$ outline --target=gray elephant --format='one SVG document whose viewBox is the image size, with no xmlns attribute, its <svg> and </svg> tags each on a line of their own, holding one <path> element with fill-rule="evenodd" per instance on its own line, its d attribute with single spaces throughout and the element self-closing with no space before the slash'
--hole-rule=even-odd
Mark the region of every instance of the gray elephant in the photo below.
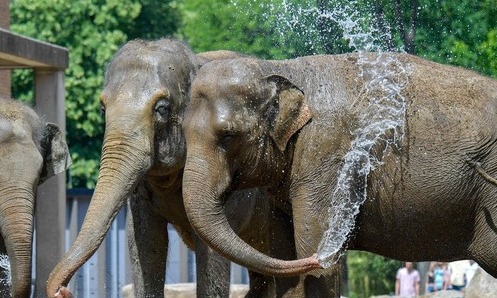
<svg viewBox="0 0 497 298">
<path fill-rule="evenodd" d="M 70 164 L 69 152 L 63 136 L 58 126 L 52 123 L 46 123 L 29 107 L 15 100 L 0 98 L 0 229 L 1 233 L 0 242 L 0 253 L 8 255 L 10 262 L 12 287 L 2 282 L 0 292 L 3 296 L 10 292 L 13 297 L 29 297 L 31 289 L 32 246 L 35 203 L 37 186 L 52 176 L 65 170 Z"/>
<path fill-rule="evenodd" d="M 439 64 L 406 54 L 385 53 L 381 54 L 356 53 L 343 55 L 313 56 L 281 61 L 267 61 L 248 58 L 233 59 L 226 62 L 210 62 L 202 67 L 193 82 L 191 102 L 183 123 L 188 150 L 183 180 L 183 196 L 188 217 L 200 237 L 211 247 L 234 262 L 261 273 L 282 276 L 301 274 L 301 280 L 328 274 L 325 262 L 333 263 L 344 249 L 364 250 L 392 258 L 409 261 L 475 259 L 490 275 L 497 276 L 497 82 L 467 70 Z M 266 187 L 269 194 L 288 199 L 292 207 L 298 260 L 284 261 L 269 257 L 251 248 L 233 232 L 222 212 L 224 194 L 228 191 L 244 189 L 248 187 Z M 329 219 L 339 221 L 354 209 L 358 212 L 349 217 L 345 237 L 326 258 L 321 256 L 322 240 L 324 233 L 340 236 L 339 226 L 334 226 Z M 357 142 L 357 136 L 371 115 L 382 124 L 393 124 L 385 120 L 394 107 L 399 108 L 398 123 L 376 133 L 364 134 L 364 139 L 375 142 Z M 371 110 L 388 97 L 395 102 L 383 109 Z M 393 85 L 383 89 L 370 87 L 387 79 Z M 356 159 L 350 157 L 351 148 L 368 153 Z M 342 191 L 337 191 L 340 181 L 347 182 Z M 369 162 L 375 162 L 374 167 L 363 167 Z M 377 76 L 383 70 L 385 77 Z M 346 165 L 349 169 L 341 176 Z"/>
<path fill-rule="evenodd" d="M 115 55 L 107 70 L 104 88 L 100 96 L 106 122 L 99 178 L 83 225 L 74 243 L 50 275 L 47 286 L 47 296 L 69 296 L 70 292 L 65 287 L 78 268 L 87 261 L 100 245 L 114 218 L 125 202 L 128 202 L 128 235 L 135 293 L 135 297 L 163 297 L 168 242 L 167 225 L 172 223 L 188 247 L 196 251 L 197 268 L 197 293 L 199 297 L 227 297 L 229 293 L 229 262 L 215 254 L 195 235 L 185 212 L 182 197 L 182 177 L 186 154 L 186 144 L 181 126 L 185 110 L 189 102 L 191 82 L 200 66 L 207 61 L 230 58 L 239 54 L 227 51 L 208 52 L 196 55 L 183 43 L 169 38 L 156 41 L 134 40 L 123 46 Z M 266 253 L 279 255 L 283 258 L 294 258 L 293 233 L 285 232 L 292 229 L 291 218 L 279 209 L 268 203 L 264 190 L 256 189 L 235 193 L 223 211 L 230 219 L 231 226 L 252 246 Z M 276 294 L 277 288 L 289 287 L 295 280 L 289 279 L 274 281 L 274 277 L 250 272 L 250 295 L 257 297 Z M 270 234 L 278 234 L 278 243 L 270 239 Z M 271 240 L 278 247 L 278 251 L 271 251 Z M 243 206 L 243 210 L 234 208 L 234 204 Z"/>
</svg>

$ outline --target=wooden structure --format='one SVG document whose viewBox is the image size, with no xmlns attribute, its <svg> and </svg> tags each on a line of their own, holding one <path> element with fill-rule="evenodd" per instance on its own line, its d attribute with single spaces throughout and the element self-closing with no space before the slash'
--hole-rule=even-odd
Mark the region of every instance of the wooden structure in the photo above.
<svg viewBox="0 0 497 298">
<path fill-rule="evenodd" d="M 11 85 L 10 78 L 10 70 L 18 68 L 29 68 L 34 70 L 35 83 L 35 110 L 48 121 L 57 123 L 61 129 L 65 134 L 65 104 L 64 71 L 68 65 L 68 52 L 65 48 L 16 34 L 9 31 L 9 0 L 0 0 L 0 96 L 9 98 Z M 35 237 L 36 257 L 36 269 L 35 293 L 34 297 L 45 297 L 45 284 L 49 274 L 60 258 L 64 251 L 66 210 L 66 178 L 65 173 L 60 173 L 39 186 L 36 205 Z"/>
</svg>

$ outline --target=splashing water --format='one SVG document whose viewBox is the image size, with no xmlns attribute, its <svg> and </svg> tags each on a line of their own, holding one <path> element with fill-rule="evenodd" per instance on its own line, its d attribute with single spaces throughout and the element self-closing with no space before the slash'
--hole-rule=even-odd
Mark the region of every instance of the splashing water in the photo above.
<svg viewBox="0 0 497 298">
<path fill-rule="evenodd" d="M 290 3 L 291 0 L 282 0 L 282 5 L 270 4 L 266 9 L 266 19 L 276 19 L 275 28 L 284 41 L 292 34 L 314 54 L 323 53 L 323 44 L 337 28 L 343 32 L 341 38 L 347 41 L 350 50 L 359 52 L 358 64 L 361 70 L 358 76 L 363 78 L 369 101 L 366 109 L 360 112 L 359 127 L 351 133 L 354 137 L 349 150 L 344 157 L 344 164 L 337 174 L 337 183 L 331 194 L 329 212 L 328 228 L 324 233 L 317 252 L 318 259 L 323 267 L 328 267 L 336 263 L 343 252 L 343 246 L 354 228 L 355 220 L 361 206 L 367 198 L 367 178 L 370 172 L 381 165 L 381 161 L 391 145 L 397 147 L 404 135 L 405 113 L 407 108 L 405 99 L 402 94 L 403 87 L 407 84 L 410 70 L 393 56 L 383 51 L 393 47 L 387 43 L 392 40 L 389 27 L 379 22 L 372 23 L 373 8 L 360 5 L 358 0 L 343 1 L 339 0 L 328 1 L 331 9 L 300 3 L 298 5 Z M 372 150 L 376 144 L 384 145 L 384 152 L 373 154 Z M 369 58 L 365 52 L 377 52 L 376 59 Z M 328 27 L 319 26 L 319 24 L 332 25 Z"/>
<path fill-rule="evenodd" d="M 396 146 L 403 137 L 406 107 L 406 102 L 401 92 L 408 79 L 409 69 L 389 54 L 382 51 L 386 46 L 383 41 L 391 39 L 388 26 L 381 30 L 363 15 L 369 15 L 361 11 L 357 1 L 352 0 L 335 6 L 333 10 L 319 9 L 315 7 L 303 8 L 299 6 L 293 6 L 284 0 L 284 14 L 288 16 L 283 23 L 286 27 L 299 35 L 305 40 L 305 36 L 316 36 L 318 29 L 311 27 L 302 28 L 300 21 L 302 17 L 327 20 L 335 23 L 343 32 L 343 38 L 347 40 L 350 47 L 360 53 L 359 65 L 362 71 L 359 75 L 365 80 L 365 88 L 370 96 L 366 110 L 361 112 L 358 128 L 352 132 L 354 139 L 348 152 L 344 158 L 344 164 L 338 174 L 338 179 L 330 200 L 328 228 L 325 232 L 317 251 L 317 257 L 323 267 L 328 267 L 336 263 L 342 252 L 343 246 L 354 227 L 356 217 L 361 206 L 367 198 L 367 177 L 372 170 L 381 165 L 382 156 L 373 156 L 372 149 L 377 144 L 385 144 L 385 149 L 382 154 L 387 151 L 388 146 Z M 363 52 L 378 52 L 377 58 L 372 60 Z"/>
<path fill-rule="evenodd" d="M 332 10 L 326 10 L 315 8 L 303 8 L 290 5 L 284 0 L 285 13 L 294 16 L 287 19 L 285 23 L 289 28 L 295 28 L 299 26 L 299 16 L 311 16 L 317 19 L 327 19 L 337 24 L 343 32 L 343 38 L 348 41 L 349 46 L 360 53 L 358 63 L 362 72 L 358 75 L 364 79 L 369 102 L 366 110 L 360 112 L 359 128 L 352 132 L 354 137 L 350 149 L 344 157 L 344 164 L 338 174 L 338 179 L 330 200 L 328 228 L 325 232 L 317 251 L 317 256 L 322 266 L 326 268 L 336 263 L 342 252 L 343 246 L 354 227 L 356 217 L 361 206 L 367 198 L 367 177 L 372 170 L 381 165 L 382 156 L 373 155 L 372 149 L 377 144 L 385 144 L 382 155 L 387 152 L 388 146 L 396 146 L 403 137 L 406 107 L 406 102 L 401 93 L 403 87 L 407 84 L 409 69 L 392 56 L 382 51 L 386 47 L 382 42 L 390 39 L 389 28 L 380 31 L 374 24 L 370 24 L 360 9 L 357 1 L 350 1 L 345 4 L 338 5 Z M 369 58 L 364 52 L 377 52 L 376 60 Z M 305 29 L 302 34 L 310 34 L 312 29 Z"/>
<path fill-rule="evenodd" d="M 404 130 L 406 106 L 406 101 L 401 92 L 403 88 L 408 82 L 409 68 L 388 54 L 378 55 L 376 60 L 368 60 L 364 56 L 361 61 L 363 69 L 367 66 L 372 78 L 366 82 L 367 94 L 376 95 L 369 98 L 369 103 L 365 111 L 361 113 L 359 128 L 352 132 L 355 137 L 351 144 L 350 149 L 344 157 L 344 164 L 338 174 L 337 184 L 333 192 L 329 214 L 328 230 L 324 234 L 318 249 L 318 259 L 325 268 L 334 264 L 340 256 L 342 248 L 354 226 L 356 217 L 360 207 L 367 198 L 367 177 L 371 171 L 381 165 L 381 161 L 389 146 L 397 147 L 404 134 Z M 384 144 L 384 150 L 380 153 L 373 154 L 372 149 L 376 144 Z"/>
<path fill-rule="evenodd" d="M 286 36 L 288 31 L 290 31 L 297 35 L 299 39 L 311 48 L 314 54 L 318 54 L 321 50 L 317 41 L 324 44 L 329 37 L 325 34 L 331 34 L 336 28 L 331 24 L 336 24 L 343 33 L 342 37 L 347 40 L 350 47 L 358 51 L 369 51 L 376 52 L 381 50 L 387 46 L 382 41 L 391 40 L 390 31 L 388 25 L 382 32 L 364 16 L 370 11 L 363 11 L 369 8 L 359 5 L 357 0 L 344 1 L 336 0 L 329 1 L 328 5 L 333 7 L 333 10 L 323 7 L 303 7 L 301 2 L 297 5 L 291 3 L 287 0 L 283 0 L 282 7 L 284 8 L 278 12 L 279 16 L 278 19 L 283 21 L 277 28 L 282 36 Z M 318 24 L 324 24 L 329 26 L 323 26 Z M 276 8 L 271 8 L 276 12 Z"/>
<path fill-rule="evenodd" d="M 0 278 L 0 283 L 10 287 L 12 282 L 11 277 L 11 270 L 10 263 L 8 255 L 2 254 L 0 254 L 0 266 L 2 273 L 2 274 Z"/>
</svg>

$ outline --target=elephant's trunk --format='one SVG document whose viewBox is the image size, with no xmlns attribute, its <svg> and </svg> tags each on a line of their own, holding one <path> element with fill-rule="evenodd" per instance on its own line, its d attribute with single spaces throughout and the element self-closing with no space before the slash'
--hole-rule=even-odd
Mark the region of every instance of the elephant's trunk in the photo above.
<svg viewBox="0 0 497 298">
<path fill-rule="evenodd" d="M 150 152 L 143 152 L 143 147 L 148 148 L 136 140 L 132 142 L 125 142 L 122 137 L 116 138 L 106 137 L 103 145 L 100 171 L 96 188 L 80 231 L 75 241 L 69 250 L 59 262 L 50 275 L 47 284 L 47 291 L 48 297 L 52 297 L 61 286 L 66 286 L 73 275 L 98 249 L 115 217 L 120 210 L 129 194 L 136 186 L 136 182 L 150 166 L 151 161 Z"/>
<path fill-rule="evenodd" d="M 274 259 L 254 249 L 237 236 L 229 224 L 223 209 L 223 195 L 230 183 L 228 171 L 224 171 L 226 175 L 221 174 L 226 167 L 210 164 L 205 155 L 201 157 L 192 156 L 188 154 L 183 179 L 183 191 L 185 208 L 192 225 L 201 238 L 211 247 L 227 258 L 249 269 L 263 274 L 283 277 L 298 275 L 316 269 L 321 268 L 315 256 L 304 259 L 289 261 Z M 215 175 L 212 169 L 218 169 Z M 202 154 L 209 151 L 201 150 Z"/>
<path fill-rule="evenodd" d="M 2 198 L 0 206 L 0 228 L 5 241 L 6 249 L 10 261 L 12 288 L 12 297 L 29 297 L 31 286 L 31 269 L 32 247 L 34 204 L 35 197 L 32 183 L 25 183 L 18 181 L 8 183 L 2 183 L 2 189 L 0 189 L 0 198 Z"/>
</svg>

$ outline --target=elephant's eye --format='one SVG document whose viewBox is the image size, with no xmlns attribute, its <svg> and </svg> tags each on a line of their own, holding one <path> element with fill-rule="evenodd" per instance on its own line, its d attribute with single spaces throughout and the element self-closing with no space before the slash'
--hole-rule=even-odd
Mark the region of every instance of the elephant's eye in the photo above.
<svg viewBox="0 0 497 298">
<path fill-rule="evenodd" d="M 105 118 L 105 108 L 102 104 L 100 107 L 100 112 L 101 116 Z"/>
<path fill-rule="evenodd" d="M 168 115 L 170 110 L 170 102 L 164 99 L 160 99 L 156 104 L 155 108 L 155 112 L 159 114 L 162 117 L 164 117 Z"/>
<path fill-rule="evenodd" d="M 232 125 L 229 125 L 223 129 L 220 134 L 220 140 L 221 146 L 225 147 L 229 145 L 236 139 L 237 135 L 237 134 Z"/>
<path fill-rule="evenodd" d="M 224 134 L 220 141 L 221 146 L 226 148 L 228 146 L 232 143 L 235 138 L 235 135 L 233 134 Z"/>
</svg>

